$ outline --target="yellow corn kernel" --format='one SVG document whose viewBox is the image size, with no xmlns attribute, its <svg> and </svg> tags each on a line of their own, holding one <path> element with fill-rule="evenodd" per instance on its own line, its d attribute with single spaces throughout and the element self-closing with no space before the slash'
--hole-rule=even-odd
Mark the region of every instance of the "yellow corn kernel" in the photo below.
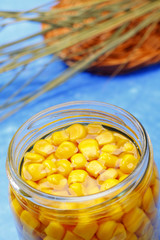
<svg viewBox="0 0 160 240">
<path fill-rule="evenodd" d="M 27 169 L 29 174 L 30 174 L 30 179 L 27 180 L 37 181 L 43 178 L 47 175 L 43 164 L 35 163 L 31 164 L 29 164 Z"/>
<path fill-rule="evenodd" d="M 127 235 L 126 232 L 125 228 L 124 228 L 123 224 L 119 223 L 118 223 L 116 228 L 111 239 L 112 240 L 125 240 Z"/>
<path fill-rule="evenodd" d="M 98 178 L 99 185 L 100 184 L 102 184 L 105 180 L 110 179 L 116 179 L 118 177 L 118 173 L 116 169 L 112 168 L 109 168 L 102 173 L 100 175 Z"/>
<path fill-rule="evenodd" d="M 57 238 L 49 237 L 51 236 L 45 236 L 47 237 L 43 238 L 43 240 L 57 240 Z"/>
<path fill-rule="evenodd" d="M 54 153 L 50 154 L 46 159 L 46 160 L 50 160 L 54 162 L 56 161 L 56 157 L 55 157 Z"/>
<path fill-rule="evenodd" d="M 65 141 L 61 143 L 58 147 L 55 153 L 55 156 L 60 159 L 67 159 L 73 156 L 78 150 L 74 143 L 67 141 Z"/>
<path fill-rule="evenodd" d="M 62 131 L 57 131 L 52 134 L 52 140 L 53 144 L 57 146 L 61 144 L 63 142 L 69 140 L 69 134 L 64 130 L 60 130 Z"/>
<path fill-rule="evenodd" d="M 132 154 L 125 154 L 122 158 L 120 162 L 120 169 L 123 173 L 128 174 L 129 174 L 136 168 L 138 161 Z"/>
<path fill-rule="evenodd" d="M 98 229 L 97 234 L 96 234 L 99 240 L 104 240 L 104 236 L 105 238 L 105 240 L 110 240 L 112 237 L 117 225 L 115 221 L 107 221 L 105 222 L 100 224 Z"/>
<path fill-rule="evenodd" d="M 55 151 L 55 147 L 51 144 L 45 140 L 43 139 L 42 139 L 38 141 L 34 144 L 33 149 L 36 153 L 43 155 L 45 157 L 46 157 Z"/>
<path fill-rule="evenodd" d="M 64 238 L 62 239 L 65 240 L 81 240 L 83 239 L 77 236 L 73 233 L 69 231 L 67 231 Z"/>
<path fill-rule="evenodd" d="M 97 141 L 93 139 L 86 139 L 79 143 L 79 146 L 78 146 L 81 153 L 85 156 L 88 161 L 94 160 L 98 158 L 99 156 L 99 147 Z"/>
<path fill-rule="evenodd" d="M 85 240 L 91 240 L 91 239 L 97 231 L 98 229 L 98 224 L 95 222 L 87 224 L 88 223 L 84 224 L 80 222 L 79 222 L 74 229 L 73 232 L 80 237 Z"/>
<path fill-rule="evenodd" d="M 89 163 L 88 164 L 86 168 L 87 172 L 92 176 L 96 178 L 97 178 L 100 173 L 105 169 L 104 166 L 98 161 L 94 160 Z"/>
<path fill-rule="evenodd" d="M 104 131 L 97 136 L 96 139 L 98 142 L 100 146 L 114 142 L 115 139 L 113 133 L 110 131 L 106 130 Z"/>
<path fill-rule="evenodd" d="M 16 214 L 19 216 L 20 216 L 23 210 L 23 209 L 16 198 L 12 200 L 11 205 L 11 206 Z"/>
<path fill-rule="evenodd" d="M 143 222 L 145 217 L 144 211 L 139 208 L 135 208 L 133 209 L 129 212 L 124 215 L 122 219 L 124 225 L 128 232 L 129 231 L 131 233 L 135 233 L 139 228 Z"/>
<path fill-rule="evenodd" d="M 49 236 L 56 239 L 57 240 L 62 240 L 64 236 L 65 232 L 65 229 L 64 228 L 59 222 L 55 221 L 51 221 L 48 226 L 44 229 L 44 232 Z"/>
<path fill-rule="evenodd" d="M 84 170 L 73 170 L 70 174 L 68 178 L 68 183 L 69 185 L 73 183 L 80 183 L 84 182 L 86 178 L 88 175 L 88 173 Z"/>
<path fill-rule="evenodd" d="M 57 172 L 57 168 L 55 162 L 51 160 L 47 160 L 43 161 L 43 164 L 45 168 L 46 173 L 49 175 Z"/>
<path fill-rule="evenodd" d="M 103 146 L 101 150 L 103 151 L 101 152 L 107 152 L 112 154 L 113 153 L 117 150 L 117 146 L 112 144 L 107 144 Z"/>
<path fill-rule="evenodd" d="M 127 142 L 128 142 L 128 139 L 121 134 L 117 133 L 118 132 L 114 132 L 113 134 L 115 138 L 116 145 L 119 147 L 123 145 Z"/>
<path fill-rule="evenodd" d="M 143 236 L 147 231 L 149 228 L 151 224 L 151 223 L 148 217 L 146 216 L 144 219 L 143 223 L 141 225 L 137 231 L 136 230 L 136 235 L 139 237 Z"/>
<path fill-rule="evenodd" d="M 133 233 L 127 233 L 127 237 L 126 240 L 138 240 L 137 236 Z"/>
<path fill-rule="evenodd" d="M 143 210 L 147 213 L 152 213 L 154 211 L 155 207 L 154 199 L 152 193 L 150 186 L 146 191 L 143 196 L 142 202 L 142 206 Z"/>
<path fill-rule="evenodd" d="M 24 157 L 24 161 L 27 162 L 35 162 L 39 163 L 43 161 L 44 161 L 45 158 L 41 155 L 36 153 L 31 152 L 27 152 Z"/>
<path fill-rule="evenodd" d="M 128 174 L 123 174 L 119 179 L 120 182 L 124 180 L 124 179 L 128 177 Z"/>
<path fill-rule="evenodd" d="M 102 130 L 103 130 L 105 129 L 101 126 L 103 125 L 95 124 L 91 124 L 93 123 L 89 124 L 86 126 L 88 134 L 94 134 L 92 135 L 97 134 L 98 134 L 102 132 Z"/>
<path fill-rule="evenodd" d="M 69 135 L 71 141 L 76 141 L 77 139 L 81 139 L 85 137 L 87 133 L 86 130 L 85 126 L 84 126 L 81 124 L 74 124 L 72 125 L 66 129 L 66 131 Z"/>
<path fill-rule="evenodd" d="M 20 219 L 22 224 L 23 225 L 30 229 L 34 229 L 38 227 L 39 227 L 40 224 L 38 220 L 29 212 L 25 210 L 21 213 Z"/>
<path fill-rule="evenodd" d="M 79 153 L 76 154 L 71 157 L 72 166 L 76 169 L 84 169 L 86 165 L 87 161 L 83 154 Z"/>
<path fill-rule="evenodd" d="M 47 177 L 48 182 L 52 184 L 55 190 L 56 189 L 58 190 L 61 189 L 65 187 L 67 183 L 67 179 L 61 174 L 53 174 Z"/>
<path fill-rule="evenodd" d="M 109 153 L 103 152 L 100 154 L 99 161 L 107 167 L 111 168 L 115 168 L 118 161 L 118 157 L 115 156 Z"/>
<path fill-rule="evenodd" d="M 49 136 L 45 137 L 45 140 L 51 144 L 52 144 L 52 135 L 50 134 Z"/>
<path fill-rule="evenodd" d="M 29 180 L 25 182 L 29 183 L 27 184 L 36 189 L 38 189 L 38 184 L 32 181 Z"/>
<path fill-rule="evenodd" d="M 108 179 L 105 181 L 104 182 L 101 186 L 101 191 L 104 191 L 110 188 L 111 188 L 119 183 L 120 182 L 116 179 Z"/>
<path fill-rule="evenodd" d="M 56 162 L 58 172 L 62 174 L 63 176 L 68 177 L 68 176 L 72 170 L 72 167 L 71 162 L 65 159 L 63 159 Z"/>
<path fill-rule="evenodd" d="M 49 219 L 48 221 L 47 217 L 43 216 L 45 215 L 40 212 L 39 217 L 38 218 L 41 223 L 45 226 L 47 226 L 49 223 Z"/>
<path fill-rule="evenodd" d="M 155 203 L 157 205 L 159 201 L 160 193 L 160 181 L 157 179 L 156 178 L 154 185 L 152 186 L 152 190 Z"/>
<path fill-rule="evenodd" d="M 124 213 L 122 208 L 120 204 L 118 203 L 114 203 L 114 205 L 110 207 L 109 211 L 108 209 L 107 218 L 108 216 L 110 220 L 119 221 L 120 221 Z"/>
<path fill-rule="evenodd" d="M 132 143 L 128 142 L 126 142 L 123 147 L 123 151 L 130 152 L 128 151 L 133 151 L 134 147 L 134 145 Z"/>
<path fill-rule="evenodd" d="M 71 184 L 69 188 L 69 193 L 70 191 L 71 195 L 79 196 L 83 196 L 84 194 L 84 188 L 82 184 L 80 183 L 75 183 Z"/>
</svg>

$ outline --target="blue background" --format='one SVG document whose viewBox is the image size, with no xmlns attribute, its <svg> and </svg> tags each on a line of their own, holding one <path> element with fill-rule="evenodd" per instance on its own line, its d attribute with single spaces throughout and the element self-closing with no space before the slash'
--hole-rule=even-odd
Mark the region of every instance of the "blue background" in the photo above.
<svg viewBox="0 0 160 240">
<path fill-rule="evenodd" d="M 109 77 L 101 77 L 84 72 L 77 75 L 48 93 L 40 97 L 35 101 L 29 104 L 20 111 L 0 124 L 0 203 L 0 240 L 18 240 L 13 218 L 8 203 L 8 182 L 5 170 L 5 162 L 9 143 L 14 133 L 22 124 L 25 121 L 31 116 L 44 109 L 51 106 L 68 101 L 81 100 L 93 100 L 102 101 L 114 104 L 126 109 L 138 118 L 150 135 L 154 150 L 155 160 L 160 170 L 160 120 L 160 65 L 157 65 L 126 75 L 114 77 L 114 79 Z M 36 24 L 26 23 L 20 23 L 17 27 L 13 26 L 1 32 L 0 43 L 1 44 L 14 40 L 32 33 L 38 30 L 40 26 Z M 47 2 L 44 0 L 29 0 L 25 1 L 17 0 L 6 0 L 4 1 L 0 1 L 0 10 L 26 10 Z M 59 60 L 56 65 L 56 72 L 66 68 L 65 64 Z M 48 69 L 48 74 L 53 75 L 55 74 L 55 68 Z M 8 80 L 2 74 L 0 77 L 0 82 L 4 82 Z M 45 77 L 43 74 L 40 78 L 41 83 L 46 81 Z"/>
</svg>

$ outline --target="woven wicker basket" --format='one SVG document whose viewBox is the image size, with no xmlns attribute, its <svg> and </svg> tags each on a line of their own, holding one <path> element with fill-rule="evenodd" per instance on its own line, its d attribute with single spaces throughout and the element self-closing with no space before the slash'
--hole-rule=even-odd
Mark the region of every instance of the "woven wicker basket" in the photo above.
<svg viewBox="0 0 160 240">
<path fill-rule="evenodd" d="M 94 73 L 102 75 L 126 73 L 132 71 L 136 69 L 160 62 L 160 22 L 153 25 L 149 35 L 141 44 L 139 44 L 144 36 L 147 29 L 144 29 L 134 36 L 119 46 L 113 51 L 108 55 L 108 52 L 102 56 L 93 63 L 87 70 Z M 62 51 L 59 55 L 69 66 L 72 66 L 75 62 L 84 58 L 88 54 L 86 50 L 90 47 L 107 39 L 113 32 L 108 32 L 87 40 L 66 49 Z M 69 33 L 69 28 L 60 28 L 62 29 L 53 30 L 45 34 L 45 38 L 48 38 L 56 36 L 62 33 Z M 76 2 L 72 0 L 62 0 L 54 7 L 58 8 L 65 7 L 72 3 L 72 5 Z M 129 24 L 128 28 L 132 28 L 140 22 L 143 18 L 139 18 Z M 83 51 L 86 52 L 78 56 L 76 53 L 80 52 Z M 47 26 L 43 24 L 44 29 Z"/>
</svg>

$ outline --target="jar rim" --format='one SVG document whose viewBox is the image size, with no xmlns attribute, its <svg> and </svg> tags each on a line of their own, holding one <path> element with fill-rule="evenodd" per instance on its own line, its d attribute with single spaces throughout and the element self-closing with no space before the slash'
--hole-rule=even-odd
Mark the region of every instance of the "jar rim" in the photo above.
<svg viewBox="0 0 160 240">
<path fill-rule="evenodd" d="M 12 138 L 9 146 L 8 155 L 6 162 L 6 166 L 8 178 L 12 186 L 19 190 L 19 189 L 23 189 L 29 196 L 31 193 L 44 199 L 45 199 L 62 202 L 83 202 L 97 199 L 102 198 L 116 192 L 117 189 L 120 189 L 126 185 L 130 181 L 136 177 L 138 172 L 140 174 L 142 169 L 145 164 L 145 169 L 148 165 L 148 161 L 146 164 L 143 159 L 148 159 L 149 162 L 149 152 L 146 150 L 149 150 L 149 143 L 148 145 L 149 138 L 144 128 L 137 118 L 135 117 L 130 113 L 122 108 L 115 105 L 103 102 L 95 101 L 73 101 L 71 102 L 67 102 L 50 107 L 45 109 L 34 115 L 22 124 L 18 130 L 16 132 Z M 20 176 L 15 169 L 13 165 L 13 152 L 12 154 L 13 149 L 12 147 L 15 139 L 16 137 L 22 129 L 28 125 L 31 121 L 35 120 L 44 115 L 49 114 L 52 110 L 57 110 L 62 107 L 69 107 L 74 106 L 77 105 L 82 105 L 82 107 L 85 105 L 92 105 L 105 107 L 114 109 L 115 110 L 124 113 L 128 118 L 133 120 L 136 126 L 142 132 L 143 136 L 143 146 L 139 162 L 137 166 L 133 172 L 126 178 L 124 180 L 113 187 L 107 190 L 93 194 L 82 196 L 74 197 L 76 196 L 57 196 L 42 192 L 37 189 L 34 188 L 27 184 Z"/>
</svg>

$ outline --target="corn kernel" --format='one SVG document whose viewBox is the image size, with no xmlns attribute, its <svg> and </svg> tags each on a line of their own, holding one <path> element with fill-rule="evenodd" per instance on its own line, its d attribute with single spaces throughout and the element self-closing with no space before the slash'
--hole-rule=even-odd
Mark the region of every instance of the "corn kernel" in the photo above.
<svg viewBox="0 0 160 240">
<path fill-rule="evenodd" d="M 21 213 L 20 219 L 22 224 L 23 225 L 29 228 L 30 229 L 35 229 L 35 228 L 39 227 L 40 224 L 38 220 L 29 212 L 25 210 Z"/>
<path fill-rule="evenodd" d="M 125 154 L 122 158 L 120 164 L 120 169 L 123 173 L 128 174 L 129 174 L 136 168 L 138 161 L 132 154 Z"/>
<path fill-rule="evenodd" d="M 119 183 L 120 182 L 116 179 L 108 179 L 105 181 L 104 182 L 101 186 L 101 191 L 104 191 L 110 188 L 111 188 Z"/>
<path fill-rule="evenodd" d="M 121 134 L 120 134 L 116 132 L 113 133 L 113 134 L 115 138 L 116 144 L 119 148 L 121 146 L 124 145 L 127 141 L 128 143 L 128 139 Z"/>
<path fill-rule="evenodd" d="M 109 153 L 103 152 L 100 154 L 99 161 L 107 167 L 111 168 L 115 168 L 118 160 L 118 157 L 115 156 Z"/>
<path fill-rule="evenodd" d="M 65 187 L 67 183 L 67 179 L 61 174 L 53 174 L 47 177 L 48 182 L 52 184 L 55 190 L 56 189 L 58 190 L 61 189 Z"/>
<path fill-rule="evenodd" d="M 152 187 L 152 190 L 155 203 L 157 205 L 159 200 L 160 194 L 160 182 L 157 178 L 155 181 L 155 183 Z"/>
<path fill-rule="evenodd" d="M 146 213 L 150 213 L 154 211 L 155 207 L 155 205 L 152 193 L 151 188 L 149 187 L 144 194 L 142 201 L 142 207 Z"/>
<path fill-rule="evenodd" d="M 23 210 L 23 209 L 16 198 L 12 200 L 11 205 L 11 206 L 16 214 L 19 216 L 20 216 Z"/>
<path fill-rule="evenodd" d="M 113 133 L 107 130 L 104 131 L 97 136 L 96 139 L 98 142 L 100 146 L 110 143 L 114 142 L 115 138 L 114 140 L 114 136 Z"/>
<path fill-rule="evenodd" d="M 123 150 L 127 152 L 132 151 L 133 151 L 134 147 L 135 146 L 131 143 L 129 142 L 126 142 L 123 147 Z"/>
<path fill-rule="evenodd" d="M 38 184 L 32 181 L 29 180 L 25 182 L 29 183 L 27 184 L 36 189 L 38 189 Z"/>
<path fill-rule="evenodd" d="M 79 147 L 80 152 L 82 152 L 82 153 L 86 158 L 89 161 L 97 159 L 99 156 L 99 147 L 97 141 L 93 139 L 87 139 L 83 140 L 82 142 L 80 142 L 78 147 Z"/>
<path fill-rule="evenodd" d="M 71 162 L 65 159 L 64 159 L 57 161 L 57 164 L 56 162 L 58 172 L 62 174 L 63 176 L 68 177 L 68 176 L 72 170 Z"/>
<path fill-rule="evenodd" d="M 84 224 L 80 222 L 80 223 L 77 224 L 73 231 L 74 233 L 80 237 L 85 240 L 91 240 L 91 239 L 97 231 L 98 230 L 98 226 L 96 222 L 91 223 L 87 224 L 88 223 Z"/>
<path fill-rule="evenodd" d="M 101 150 L 103 151 L 101 152 L 107 152 L 112 154 L 113 153 L 117 150 L 117 146 L 112 144 L 107 144 L 103 146 Z"/>
<path fill-rule="evenodd" d="M 78 150 L 74 143 L 67 141 L 65 141 L 61 143 L 58 147 L 55 153 L 56 157 L 60 159 L 67 159 L 73 156 Z"/>
<path fill-rule="evenodd" d="M 40 212 L 39 217 L 38 218 L 41 223 L 45 226 L 47 226 L 49 223 L 49 219 L 48 221 L 47 217 L 43 216 L 45 215 Z"/>
<path fill-rule="evenodd" d="M 85 126 L 84 126 L 81 124 L 74 124 L 72 125 L 66 129 L 66 131 L 69 135 L 71 141 L 76 141 L 77 139 L 81 139 L 85 137 L 87 133 L 86 134 L 86 130 Z"/>
<path fill-rule="evenodd" d="M 87 172 L 92 176 L 96 178 L 97 178 L 100 173 L 104 170 L 104 166 L 99 162 L 95 160 L 94 160 L 89 163 L 88 164 L 86 168 Z"/>
<path fill-rule="evenodd" d="M 52 135 L 50 134 L 49 136 L 45 137 L 45 140 L 51 144 L 52 144 Z"/>
<path fill-rule="evenodd" d="M 56 161 L 56 157 L 55 157 L 54 153 L 50 154 L 46 159 L 46 160 L 50 160 L 54 162 Z"/>
<path fill-rule="evenodd" d="M 84 188 L 82 184 L 80 183 L 74 183 L 70 185 L 69 190 L 71 194 L 72 195 L 79 196 L 83 196 L 84 194 Z"/>
<path fill-rule="evenodd" d="M 55 148 L 54 146 L 45 140 L 43 139 L 42 139 L 38 141 L 34 144 L 33 149 L 36 153 L 43 155 L 45 157 L 46 157 L 50 154 L 54 152 Z"/>
<path fill-rule="evenodd" d="M 68 183 L 69 185 L 73 183 L 77 183 L 75 182 L 79 183 L 83 183 L 88 175 L 88 173 L 84 170 L 73 170 L 70 174 L 68 178 Z"/>
<path fill-rule="evenodd" d="M 107 216 L 108 217 L 111 219 L 109 220 L 120 221 L 124 213 L 122 208 L 120 204 L 118 203 L 114 203 L 114 205 L 110 207 L 108 211 Z"/>
<path fill-rule="evenodd" d="M 87 161 L 83 154 L 79 153 L 76 154 L 71 157 L 72 166 L 76 169 L 84 169 L 86 165 Z"/>
<path fill-rule="evenodd" d="M 128 232 L 129 231 L 131 233 L 135 233 L 139 228 L 143 222 L 145 217 L 144 211 L 139 208 L 135 208 L 133 209 L 129 212 L 124 215 L 122 220 L 124 225 Z"/>
<path fill-rule="evenodd" d="M 57 170 L 55 162 L 51 160 L 45 160 L 43 163 L 43 164 L 45 168 L 46 173 L 49 175 L 57 172 Z"/>
<path fill-rule="evenodd" d="M 98 178 L 99 185 L 100 184 L 102 184 L 105 180 L 110 179 L 116 179 L 118 177 L 118 173 L 116 169 L 112 168 L 109 168 L 106 170 L 101 174 L 100 175 Z"/>
<path fill-rule="evenodd" d="M 133 233 L 127 233 L 127 237 L 126 240 L 138 240 L 137 236 Z"/>
<path fill-rule="evenodd" d="M 105 237 L 105 240 L 110 240 L 112 237 L 117 225 L 115 221 L 107 221 L 105 222 L 100 224 L 97 232 L 97 236 L 99 240 L 104 240 Z"/>
<path fill-rule="evenodd" d="M 57 131 L 52 134 L 52 140 L 53 144 L 57 146 L 61 144 L 63 142 L 69 140 L 69 134 L 64 130 L 60 130 L 62 131 Z"/>
<path fill-rule="evenodd" d="M 43 161 L 44 161 L 45 158 L 41 155 L 36 153 L 31 152 L 27 152 L 24 157 L 24 161 L 27 162 L 35 162 L 39 163 Z"/>
<path fill-rule="evenodd" d="M 67 231 L 64 238 L 62 239 L 65 240 L 81 240 L 83 239 L 79 237 L 72 233 L 73 232 Z"/>
<path fill-rule="evenodd" d="M 86 126 L 88 134 L 97 134 L 101 133 L 104 128 L 103 129 L 102 125 L 96 124 L 89 124 Z"/>
<path fill-rule="evenodd" d="M 112 237 L 111 240 L 121 240 L 119 239 L 124 240 L 125 240 L 127 236 L 126 231 L 124 227 L 121 223 L 118 223 L 115 231 L 114 232 Z"/>
<path fill-rule="evenodd" d="M 27 180 L 37 181 L 45 177 L 46 176 L 46 172 L 43 164 L 35 163 L 28 165 L 28 168 L 27 169 L 31 177 Z"/>
<path fill-rule="evenodd" d="M 151 224 L 151 223 L 148 217 L 147 216 L 145 217 L 143 222 L 139 228 L 136 232 L 136 234 L 138 237 L 142 236 L 146 233 L 149 228 Z"/>
<path fill-rule="evenodd" d="M 65 233 L 65 229 L 64 228 L 59 222 L 55 221 L 51 221 L 48 226 L 44 229 L 44 232 L 49 236 L 56 239 L 57 240 L 62 240 Z"/>
</svg>

